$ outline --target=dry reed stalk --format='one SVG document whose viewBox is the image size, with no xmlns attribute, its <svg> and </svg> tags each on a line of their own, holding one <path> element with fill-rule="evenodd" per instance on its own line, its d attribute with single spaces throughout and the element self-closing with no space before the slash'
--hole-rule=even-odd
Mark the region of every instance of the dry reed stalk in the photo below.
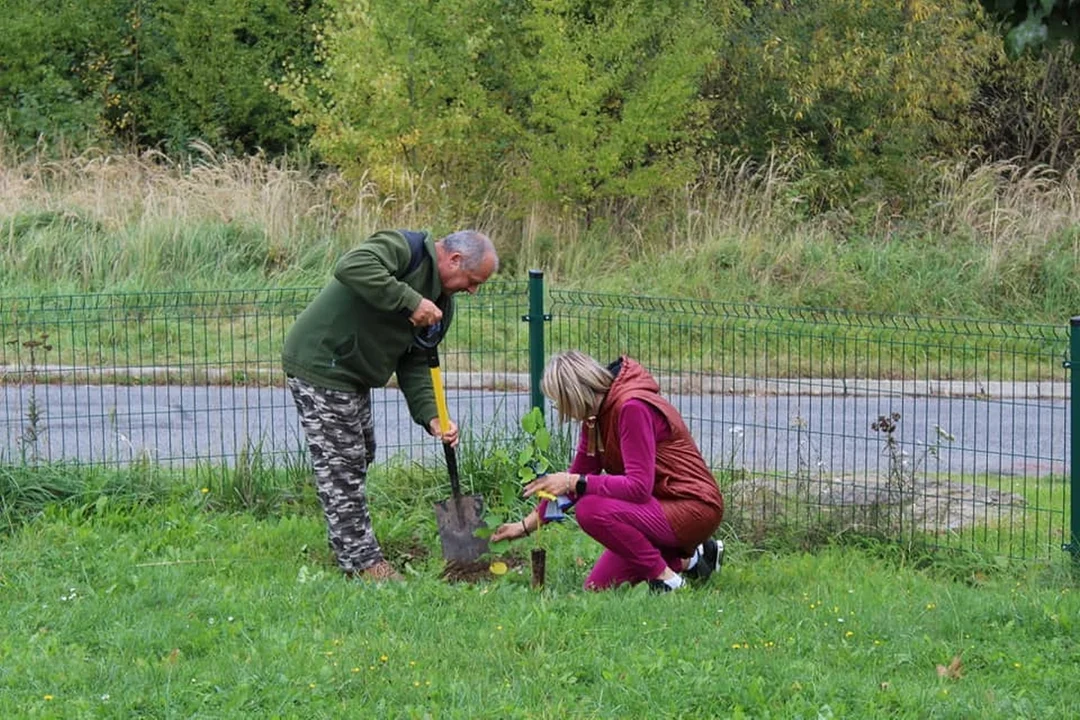
<svg viewBox="0 0 1080 720">
<path fill-rule="evenodd" d="M 351 178 L 300 164 L 291 158 L 229 157 L 196 143 L 191 158 L 181 163 L 155 151 L 115 156 L 92 150 L 49 160 L 39 154 L 15 152 L 0 140 L 0 219 L 44 211 L 72 215 L 136 244 L 143 238 L 180 236 L 176 229 L 208 224 L 234 223 L 264 232 L 271 262 L 288 263 L 299 256 L 323 253 L 328 264 L 365 234 L 382 227 L 422 227 L 445 230 L 466 226 L 479 227 L 496 237 L 504 253 L 515 258 L 518 268 L 543 264 L 553 278 L 608 273 L 661 252 L 693 256 L 718 244 L 738 242 L 741 266 L 750 267 L 764 254 L 796 257 L 800 248 L 819 242 L 834 243 L 843 232 L 844 217 L 807 222 L 791 211 L 797 197 L 791 181 L 793 165 L 772 159 L 760 165 L 738 157 L 716 162 L 701 180 L 659 199 L 610 202 L 604 209 L 604 237 L 597 239 L 576 210 L 533 202 L 523 215 L 513 216 L 505 208 L 522 204 L 508 184 L 494 183 L 484 203 L 467 216 L 455 214 L 452 187 L 434 186 L 427 176 L 402 170 L 394 182 L 403 192 L 385 197 L 368 177 Z M 924 227 L 945 238 L 961 237 L 985 245 L 987 268 L 1042 251 L 1049 239 L 1080 226 L 1080 167 L 1057 175 L 1042 167 L 1025 168 L 1014 162 L 965 162 L 939 165 L 932 176 L 938 200 L 920 219 Z M 877 207 L 872 240 L 888 240 L 896 221 L 887 205 Z M 1080 259 L 1080 238 L 1076 239 L 1072 252 Z"/>
</svg>

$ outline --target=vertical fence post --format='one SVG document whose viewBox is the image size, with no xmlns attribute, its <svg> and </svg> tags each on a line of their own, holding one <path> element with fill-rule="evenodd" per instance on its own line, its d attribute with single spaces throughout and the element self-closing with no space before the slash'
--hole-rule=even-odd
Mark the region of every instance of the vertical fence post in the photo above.
<svg viewBox="0 0 1080 720">
<path fill-rule="evenodd" d="M 544 345 L 544 322 L 551 320 L 549 315 L 544 315 L 544 302 L 543 271 L 534 269 L 529 271 L 529 314 L 522 317 L 522 321 L 529 323 L 529 367 L 530 377 L 531 407 L 538 407 L 543 414 L 544 408 L 543 396 L 540 387 L 544 363 L 545 350 Z"/>
<path fill-rule="evenodd" d="M 1069 357 L 1065 364 L 1070 373 L 1070 408 L 1069 412 L 1070 446 L 1069 460 L 1070 464 L 1070 529 L 1069 542 L 1063 546 L 1064 550 L 1070 552 L 1075 560 L 1080 560 L 1080 428 L 1076 425 L 1080 415 L 1080 373 L 1075 363 L 1080 362 L 1080 315 L 1070 319 L 1070 348 Z"/>
</svg>

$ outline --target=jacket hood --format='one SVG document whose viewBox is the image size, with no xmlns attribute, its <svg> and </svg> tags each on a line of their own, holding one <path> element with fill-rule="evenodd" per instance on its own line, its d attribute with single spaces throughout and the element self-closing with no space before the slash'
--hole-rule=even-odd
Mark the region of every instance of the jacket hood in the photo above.
<svg viewBox="0 0 1080 720">
<path fill-rule="evenodd" d="M 659 394 L 660 389 L 657 381 L 644 367 L 630 357 L 624 355 L 610 365 L 609 369 L 616 374 L 614 380 L 601 406 L 601 413 L 606 408 L 617 403 L 623 396 L 642 393 Z"/>
</svg>

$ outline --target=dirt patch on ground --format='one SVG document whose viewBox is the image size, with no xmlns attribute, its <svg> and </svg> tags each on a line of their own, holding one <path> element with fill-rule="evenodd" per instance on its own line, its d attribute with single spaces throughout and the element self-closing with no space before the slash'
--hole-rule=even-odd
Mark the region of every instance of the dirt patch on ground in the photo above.
<svg viewBox="0 0 1080 720">
<path fill-rule="evenodd" d="M 516 556 L 505 556 L 493 559 L 473 562 L 447 562 L 440 574 L 440 578 L 451 583 L 463 582 L 468 583 L 476 583 L 492 579 L 494 575 L 491 570 L 492 563 L 497 560 L 505 564 L 509 572 L 525 565 L 525 561 L 521 558 Z"/>
<path fill-rule="evenodd" d="M 725 491 L 727 505 L 736 517 L 768 521 L 768 515 L 801 515 L 816 509 L 845 527 L 890 531 L 900 528 L 932 533 L 953 532 L 975 525 L 995 524 L 1024 513 L 1026 500 L 1017 494 L 973 484 L 926 478 L 909 479 L 900 486 L 886 478 L 843 476 L 834 478 L 801 479 L 753 479 L 737 482 Z"/>
</svg>

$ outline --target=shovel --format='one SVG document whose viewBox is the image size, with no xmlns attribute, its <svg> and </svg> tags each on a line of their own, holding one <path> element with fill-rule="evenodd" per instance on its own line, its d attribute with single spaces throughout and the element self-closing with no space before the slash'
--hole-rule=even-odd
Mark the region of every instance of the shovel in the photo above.
<svg viewBox="0 0 1080 720">
<path fill-rule="evenodd" d="M 451 487 L 451 497 L 435 503 L 434 507 L 444 560 L 454 563 L 476 563 L 488 549 L 488 540 L 475 535 L 476 531 L 486 527 L 483 517 L 483 499 L 481 495 L 461 495 L 455 449 L 448 443 L 443 443 Z M 428 358 L 441 431 L 445 433 L 449 428 L 449 417 L 440 369 L 437 348 L 428 348 Z"/>
</svg>

